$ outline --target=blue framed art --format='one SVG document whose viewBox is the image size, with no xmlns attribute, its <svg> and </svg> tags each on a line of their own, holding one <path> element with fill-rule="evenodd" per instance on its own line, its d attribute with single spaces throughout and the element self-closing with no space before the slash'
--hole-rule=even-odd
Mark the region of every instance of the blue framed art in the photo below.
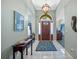
<svg viewBox="0 0 79 59">
<path fill-rule="evenodd" d="M 14 29 L 16 32 L 20 32 L 24 30 L 24 16 L 19 13 L 20 12 L 14 11 Z"/>
</svg>

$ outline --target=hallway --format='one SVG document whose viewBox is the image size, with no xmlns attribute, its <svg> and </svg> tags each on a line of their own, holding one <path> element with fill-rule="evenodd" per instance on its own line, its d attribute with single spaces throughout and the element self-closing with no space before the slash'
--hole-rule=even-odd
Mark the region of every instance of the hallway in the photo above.
<svg viewBox="0 0 79 59">
<path fill-rule="evenodd" d="M 22 58 L 27 59 L 77 59 L 77 4 L 77 0 L 2 0 L 1 3 L 1 59 L 22 59 Z M 36 40 L 33 43 L 33 47 L 32 44 L 32 40 Z M 44 40 L 48 40 L 46 42 L 42 41 Z M 26 56 L 26 51 L 29 54 L 27 55 Z M 32 48 L 33 50 L 33 56 L 32 53 Z M 21 50 L 20 51 L 20 52 L 17 51 Z M 14 53 L 15 51 L 15 55 Z M 15 57 L 16 55 L 16 58 Z"/>
<path fill-rule="evenodd" d="M 36 40 L 35 41 L 33 45 L 33 55 L 30 55 L 30 47 L 29 50 L 29 54 L 28 55 L 24 54 L 24 59 L 73 59 L 71 55 L 70 57 L 70 54 L 66 51 L 65 50 L 55 39 L 53 42 L 53 43 L 55 46 L 57 50 L 58 51 L 36 51 L 36 48 L 39 42 L 40 41 Z M 25 53 L 25 52 L 24 51 L 24 53 Z M 17 59 L 17 58 L 16 57 L 16 59 Z M 20 58 L 19 57 L 19 59 L 20 59 Z"/>
</svg>

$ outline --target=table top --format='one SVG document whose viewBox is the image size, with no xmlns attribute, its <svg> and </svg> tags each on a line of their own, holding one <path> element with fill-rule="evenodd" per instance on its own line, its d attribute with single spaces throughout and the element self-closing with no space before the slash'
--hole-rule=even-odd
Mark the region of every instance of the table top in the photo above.
<svg viewBox="0 0 79 59">
<path fill-rule="evenodd" d="M 25 44 L 27 44 L 33 39 L 29 39 L 27 40 L 23 41 L 25 40 L 19 42 L 18 44 L 13 45 L 13 47 L 23 47 L 27 45 Z"/>
</svg>

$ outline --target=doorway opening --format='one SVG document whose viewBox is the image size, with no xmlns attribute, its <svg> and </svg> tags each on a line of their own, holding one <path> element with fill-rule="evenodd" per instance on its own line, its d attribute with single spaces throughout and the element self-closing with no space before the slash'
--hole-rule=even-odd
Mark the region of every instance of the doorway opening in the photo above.
<svg viewBox="0 0 79 59">
<path fill-rule="evenodd" d="M 39 32 L 38 39 L 41 40 L 51 40 L 49 41 L 53 40 L 53 21 L 40 21 L 39 24 Z"/>
</svg>

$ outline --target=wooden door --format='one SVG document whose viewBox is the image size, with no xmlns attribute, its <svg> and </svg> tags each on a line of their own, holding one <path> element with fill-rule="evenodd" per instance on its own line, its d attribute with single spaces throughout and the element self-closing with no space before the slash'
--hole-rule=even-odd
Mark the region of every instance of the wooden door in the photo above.
<svg viewBox="0 0 79 59">
<path fill-rule="evenodd" d="M 41 27 L 42 31 L 41 29 L 42 35 L 42 40 L 50 40 L 50 21 L 42 21 L 41 25 L 42 29 Z"/>
</svg>

